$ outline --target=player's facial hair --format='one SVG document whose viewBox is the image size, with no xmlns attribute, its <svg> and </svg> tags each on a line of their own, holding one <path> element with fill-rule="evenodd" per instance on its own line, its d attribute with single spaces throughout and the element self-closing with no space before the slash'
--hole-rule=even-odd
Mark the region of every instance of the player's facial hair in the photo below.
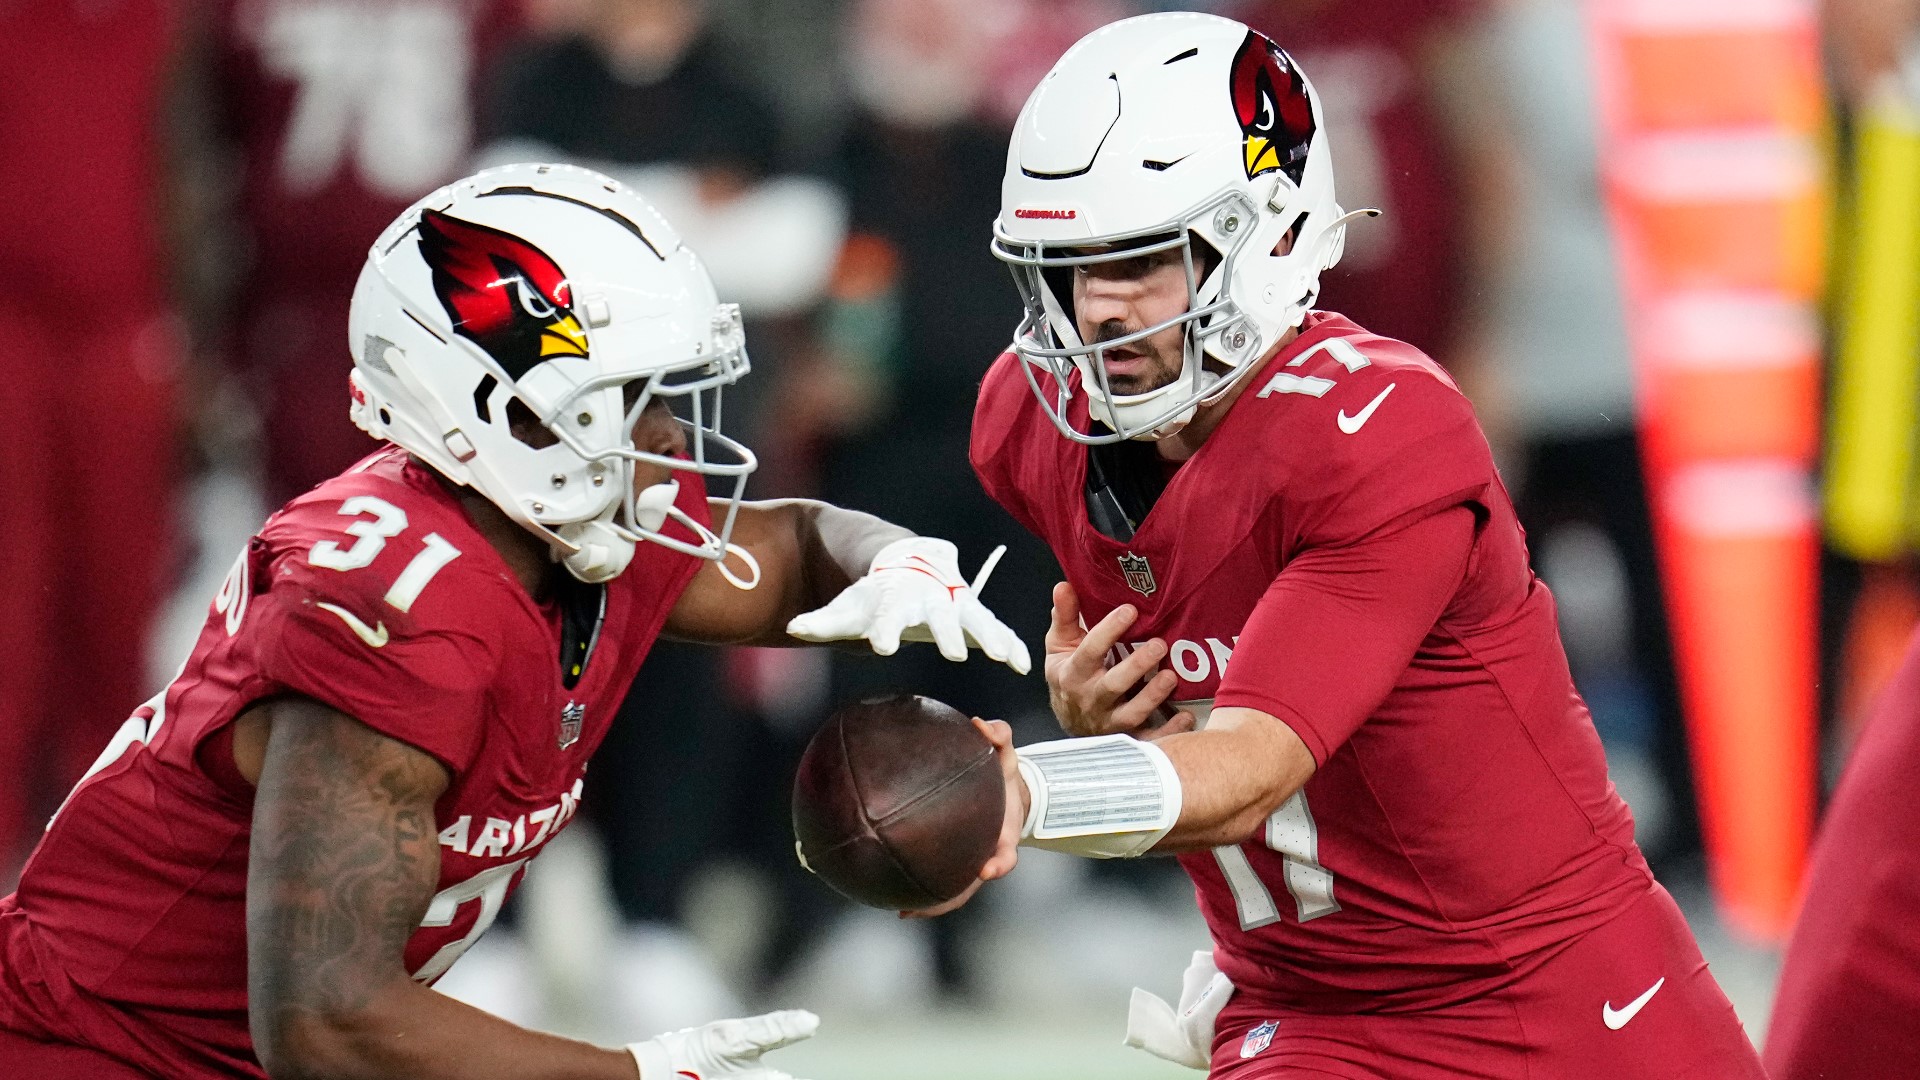
<svg viewBox="0 0 1920 1080">
<path fill-rule="evenodd" d="M 1177 327 L 1132 343 L 1129 347 L 1138 351 L 1153 362 L 1153 371 L 1141 376 L 1108 376 L 1113 393 L 1123 395 L 1147 393 L 1170 383 L 1180 376 L 1184 359 L 1184 347 L 1169 357 L 1159 338 L 1168 333 L 1177 334 L 1184 345 L 1184 328 Z M 1127 327 L 1121 320 L 1107 320 L 1096 327 L 1091 340 L 1094 344 L 1118 339 L 1139 329 Z"/>
</svg>

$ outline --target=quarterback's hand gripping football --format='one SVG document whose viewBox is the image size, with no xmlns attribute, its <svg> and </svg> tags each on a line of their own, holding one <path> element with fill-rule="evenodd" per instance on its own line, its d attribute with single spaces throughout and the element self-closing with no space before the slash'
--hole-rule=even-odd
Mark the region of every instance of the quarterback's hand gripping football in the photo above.
<svg viewBox="0 0 1920 1080">
<path fill-rule="evenodd" d="M 1228 977 L 1217 970 L 1212 951 L 1196 951 L 1183 976 L 1183 988 L 1177 1010 L 1155 994 L 1137 987 L 1132 990 L 1125 1044 L 1189 1068 L 1204 1070 L 1209 1068 L 1217 1018 L 1235 989 Z"/>
<path fill-rule="evenodd" d="M 929 537 L 911 537 L 888 544 L 876 554 L 867 573 L 823 607 L 792 618 L 786 632 L 801 640 L 817 642 L 865 638 L 879 655 L 893 655 L 901 641 L 933 641 L 947 659 L 964 662 L 969 645 L 978 647 L 986 656 L 1024 674 L 1030 670 L 1030 654 L 1024 642 L 977 599 L 1004 547 L 991 555 L 972 584 L 959 573 L 957 548 L 950 541 Z"/>
<path fill-rule="evenodd" d="M 660 1035 L 627 1046 L 639 1068 L 640 1080 L 714 1080 L 725 1076 L 742 1080 L 794 1080 L 788 1074 L 761 1064 L 761 1058 L 765 1053 L 811 1037 L 818 1027 L 819 1017 L 806 1010 L 783 1010 L 742 1019 L 728 1019 Z"/>
</svg>

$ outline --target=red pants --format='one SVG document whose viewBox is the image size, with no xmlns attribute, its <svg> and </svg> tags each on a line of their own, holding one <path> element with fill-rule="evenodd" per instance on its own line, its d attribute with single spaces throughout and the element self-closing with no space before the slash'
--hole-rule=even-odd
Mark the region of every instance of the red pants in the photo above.
<svg viewBox="0 0 1920 1080">
<path fill-rule="evenodd" d="M 151 1076 L 99 1051 L 74 1045 L 39 1041 L 0 1027 L 0 1075 L 12 1080 L 154 1080 Z"/>
<path fill-rule="evenodd" d="M 1752 1046 L 1707 967 L 1680 912 L 1663 889 L 1638 900 L 1629 911 L 1589 933 L 1514 981 L 1462 1006 L 1424 1014 L 1313 1014 L 1279 1008 L 1237 993 L 1217 1020 L 1211 1080 L 1412 1080 L 1470 1078 L 1489 1080 L 1766 1080 Z"/>
</svg>

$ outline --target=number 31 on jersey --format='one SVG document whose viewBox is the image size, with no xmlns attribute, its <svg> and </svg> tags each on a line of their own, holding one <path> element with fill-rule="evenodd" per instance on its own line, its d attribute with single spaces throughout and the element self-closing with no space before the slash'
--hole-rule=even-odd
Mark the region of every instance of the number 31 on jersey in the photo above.
<svg viewBox="0 0 1920 1080">
<path fill-rule="evenodd" d="M 345 500 L 338 511 L 340 515 L 358 518 L 344 529 L 356 541 L 344 550 L 335 541 L 320 541 L 308 552 L 311 565 L 343 572 L 363 568 L 371 564 L 388 542 L 407 529 L 409 522 L 404 510 L 376 497 L 361 495 Z M 436 533 L 428 533 L 422 540 L 422 550 L 411 559 L 384 596 L 384 602 L 402 612 L 407 612 L 436 574 L 463 553 Z"/>
</svg>

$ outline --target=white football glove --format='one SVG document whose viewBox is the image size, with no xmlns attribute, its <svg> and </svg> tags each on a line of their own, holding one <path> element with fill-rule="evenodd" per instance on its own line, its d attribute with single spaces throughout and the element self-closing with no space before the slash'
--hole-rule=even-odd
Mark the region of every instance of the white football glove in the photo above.
<svg viewBox="0 0 1920 1080">
<path fill-rule="evenodd" d="M 641 1080 L 713 1080 L 724 1076 L 746 1080 L 794 1080 L 789 1074 L 762 1065 L 760 1059 L 766 1053 L 813 1036 L 820 1018 L 806 1010 L 783 1010 L 743 1019 L 728 1019 L 660 1035 L 626 1047 L 637 1062 Z"/>
<path fill-rule="evenodd" d="M 1005 547 L 995 550 L 971 584 L 959 573 L 957 548 L 950 541 L 929 537 L 912 537 L 888 543 L 875 556 L 868 572 L 822 608 L 794 617 L 787 626 L 789 636 L 814 642 L 866 638 L 879 655 L 893 655 L 901 641 L 934 641 L 945 658 L 964 662 L 970 644 L 1024 676 L 1030 669 L 1030 653 L 1020 638 L 977 599 Z"/>
<path fill-rule="evenodd" d="M 1183 976 L 1183 987 L 1177 1012 L 1158 996 L 1138 987 L 1132 990 L 1125 1044 L 1175 1063 L 1199 1070 L 1209 1069 L 1217 1018 L 1235 989 L 1228 977 L 1217 969 L 1211 951 L 1196 951 Z"/>
</svg>

